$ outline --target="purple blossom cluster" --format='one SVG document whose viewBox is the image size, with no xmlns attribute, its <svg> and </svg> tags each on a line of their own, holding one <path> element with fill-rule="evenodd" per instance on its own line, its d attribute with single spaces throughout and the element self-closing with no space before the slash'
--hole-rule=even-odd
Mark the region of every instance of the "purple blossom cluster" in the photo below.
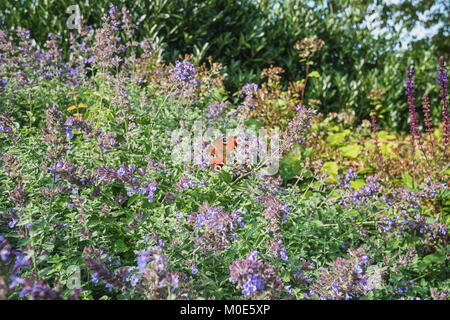
<svg viewBox="0 0 450 320">
<path fill-rule="evenodd" d="M 21 289 L 19 293 L 19 297 L 23 298 L 27 295 L 29 296 L 29 300 L 61 300 L 62 287 L 59 283 L 55 288 L 52 288 L 46 284 L 42 281 L 44 280 L 34 281 L 27 279 L 21 279 L 17 282 L 21 284 Z"/>
<path fill-rule="evenodd" d="M 293 119 L 289 123 L 289 125 L 287 129 L 281 133 L 281 137 L 283 141 L 283 143 L 280 149 L 282 153 L 287 152 L 291 150 L 298 144 L 303 144 L 306 140 L 306 134 L 311 127 L 311 118 L 318 112 L 315 110 L 301 105 L 296 106 L 296 114 Z"/>
<path fill-rule="evenodd" d="M 199 208 L 199 212 L 195 212 L 187 217 L 187 222 L 195 231 L 198 236 L 195 240 L 196 245 L 200 247 L 205 252 L 213 251 L 216 256 L 219 251 L 229 248 L 233 242 L 237 237 L 236 229 L 239 227 L 244 228 L 243 215 L 245 215 L 245 211 L 241 209 L 234 211 L 230 213 L 225 211 L 223 207 L 212 208 L 207 201 Z"/>
<path fill-rule="evenodd" d="M 374 200 L 378 200 L 380 191 L 381 191 L 382 187 L 378 180 L 378 176 L 369 176 L 366 183 L 363 187 L 358 190 L 355 190 L 347 188 L 346 195 L 342 199 L 338 201 L 338 204 L 344 207 L 361 206 L 367 206 L 370 202 Z M 346 183 L 346 179 L 351 179 L 356 176 L 354 172 L 350 172 L 348 177 L 344 178 L 344 184 L 346 187 L 350 182 Z"/>
<path fill-rule="evenodd" d="M 95 251 L 90 247 L 84 247 L 83 253 L 87 256 L 84 260 L 85 264 L 92 274 L 92 282 L 95 284 L 101 280 L 105 283 L 105 287 L 110 291 L 114 288 L 119 291 L 123 290 L 127 290 L 131 287 L 131 283 L 129 273 L 127 269 L 122 267 L 114 272 L 111 267 L 103 261 L 101 257 L 102 251 L 99 249 Z"/>
<path fill-rule="evenodd" d="M 147 170 L 146 167 L 141 168 L 137 170 L 134 165 L 125 163 L 117 169 L 110 168 L 104 165 L 100 166 L 95 175 L 99 182 L 103 185 L 109 184 L 114 181 L 124 184 L 127 188 L 127 194 L 130 198 L 133 194 L 139 193 L 142 195 L 146 195 L 150 203 L 153 202 L 154 194 L 157 188 L 157 184 L 155 180 L 147 181 L 142 183 L 135 175 L 136 172 L 141 177 L 145 175 Z"/>
<path fill-rule="evenodd" d="M 286 253 L 286 249 L 283 245 L 280 227 L 281 223 L 287 223 L 287 218 L 289 214 L 289 206 L 278 198 L 278 195 L 281 190 L 280 186 L 282 182 L 282 178 L 277 178 L 260 176 L 263 181 L 259 186 L 260 195 L 255 198 L 255 201 L 261 205 L 264 209 L 263 213 L 264 217 L 269 223 L 267 230 L 268 233 L 272 232 L 272 236 L 270 248 L 275 254 L 283 260 L 285 261 L 289 258 Z"/>
<path fill-rule="evenodd" d="M 439 65 L 438 72 L 437 81 L 440 87 L 440 95 L 442 107 L 443 132 L 444 140 L 444 153 L 447 154 L 447 152 L 450 136 L 450 120 L 447 106 L 448 104 L 447 97 L 448 99 L 447 88 L 448 84 L 447 69 L 445 65 L 444 58 L 442 55 L 439 60 Z"/>
<path fill-rule="evenodd" d="M 8 224 L 8 227 L 12 229 L 19 221 L 19 217 L 17 213 L 13 208 L 9 208 L 9 210 L 8 212 L 11 220 L 10 221 Z"/>
<path fill-rule="evenodd" d="M 15 140 L 15 134 L 13 128 L 13 122 L 16 120 L 11 116 L 11 112 L 6 111 L 2 113 L 0 113 L 0 132 L 2 132 L 6 134 L 14 143 Z"/>
<path fill-rule="evenodd" d="M 348 251 L 349 258 L 345 259 L 340 257 L 331 262 L 330 268 L 322 269 L 320 276 L 310 287 L 310 292 L 304 296 L 307 298 L 312 298 L 316 296 L 324 300 L 347 300 L 361 297 L 367 295 L 371 288 L 369 288 L 368 283 L 369 278 L 366 272 L 369 265 L 369 259 L 365 251 L 361 246 L 358 250 L 351 248 Z"/>
<path fill-rule="evenodd" d="M 246 119 L 251 110 L 255 109 L 256 107 L 256 98 L 255 100 L 256 93 L 258 89 L 258 85 L 253 83 L 246 83 L 241 89 L 241 96 L 244 96 L 244 99 L 243 104 L 238 107 L 238 112 L 243 115 L 244 119 Z"/>
<path fill-rule="evenodd" d="M 70 183 L 73 187 L 84 188 L 92 186 L 95 186 L 95 176 L 93 173 L 89 173 L 86 175 L 84 175 L 87 170 L 87 168 L 74 164 L 72 162 L 64 160 L 59 160 L 50 166 L 50 173 L 55 176 L 55 181 L 56 183 L 60 177 Z"/>
<path fill-rule="evenodd" d="M 416 213 L 424 201 L 431 200 L 437 197 L 438 194 L 448 189 L 448 186 L 444 183 L 434 181 L 428 176 L 418 191 L 410 191 L 403 187 L 390 189 L 390 190 L 380 184 L 378 174 L 367 178 L 367 182 L 360 190 L 346 189 L 343 198 L 337 202 L 338 204 L 347 208 L 358 206 L 366 207 L 370 204 L 376 204 L 385 210 L 394 211 L 398 209 L 408 212 L 412 208 Z"/>
<path fill-rule="evenodd" d="M 349 168 L 345 173 L 345 175 L 343 176 L 339 174 L 337 176 L 338 182 L 340 186 L 344 189 L 349 189 L 351 180 L 355 180 L 357 177 L 357 175 L 353 168 Z"/>
<path fill-rule="evenodd" d="M 67 62 L 59 46 L 60 39 L 57 35 L 49 34 L 43 52 L 35 46 L 30 38 L 30 31 L 19 27 L 15 30 L 0 30 L 0 62 L 0 86 L 5 87 L 14 84 L 23 87 L 31 86 L 37 81 L 57 79 L 67 84 L 78 85 L 83 78 L 85 66 L 81 61 L 73 61 Z M 76 67 L 72 67 L 74 63 L 78 63 Z M 79 55 L 74 55 L 78 60 Z"/>
<path fill-rule="evenodd" d="M 171 271 L 169 269 L 169 265 L 168 260 L 163 251 L 163 247 L 161 245 L 157 246 L 151 247 L 148 250 L 138 253 L 137 262 L 140 275 L 133 274 L 133 285 L 137 287 L 137 289 L 143 291 L 145 295 L 148 299 L 184 299 L 188 298 L 188 293 L 186 289 L 185 279 L 180 273 Z"/>
<path fill-rule="evenodd" d="M 204 114 L 208 122 L 212 122 L 217 121 L 223 119 L 223 117 L 229 105 L 229 101 L 223 102 L 214 101 L 207 106 L 204 111 Z"/>
<path fill-rule="evenodd" d="M 103 151 L 101 152 L 105 152 L 112 148 L 116 145 L 117 134 L 114 132 L 107 132 L 106 134 L 102 133 L 99 133 L 96 143 L 100 148 Z"/>
<path fill-rule="evenodd" d="M 52 161 L 55 160 L 60 159 L 65 156 L 67 151 L 70 147 L 66 143 L 66 135 L 70 136 L 64 124 L 63 116 L 61 112 L 58 108 L 56 104 L 52 106 L 47 108 L 46 113 L 46 127 L 41 128 L 41 138 L 45 144 L 49 145 L 51 148 L 46 152 L 45 157 Z"/>
<path fill-rule="evenodd" d="M 157 188 L 157 184 L 155 180 L 148 182 L 141 190 L 141 194 L 143 195 L 147 195 L 148 199 L 148 200 L 151 204 L 153 201 L 154 194 Z"/>
<path fill-rule="evenodd" d="M 279 200 L 278 195 L 280 189 L 280 185 L 282 181 L 280 178 L 265 177 L 263 182 L 259 185 L 260 195 L 255 197 L 255 201 L 261 204 L 264 208 L 263 214 L 266 220 L 273 223 L 272 227 L 272 231 L 276 231 L 279 229 L 278 225 L 282 222 L 286 222 L 289 212 L 289 206 L 283 201 Z"/>
<path fill-rule="evenodd" d="M 9 285 L 3 276 L 0 276 L 0 298 L 4 299 L 9 295 L 7 294 L 20 286 L 20 289 L 18 293 L 20 298 L 25 298 L 27 295 L 29 300 L 48 300 L 63 299 L 61 295 L 62 291 L 62 288 L 58 283 L 54 289 L 44 283 L 42 279 L 37 281 L 32 279 L 20 277 L 19 274 L 22 268 L 30 265 L 31 256 L 25 254 L 13 248 L 3 236 L 0 236 L 0 274 L 10 274 L 9 281 Z M 79 297 L 80 290 L 74 289 L 70 295 L 70 298 L 78 299 Z"/>
<path fill-rule="evenodd" d="M 95 123 L 91 121 L 86 121 L 86 120 L 71 116 L 68 116 L 64 124 L 66 129 L 65 133 L 68 139 L 72 139 L 74 136 L 73 129 L 84 133 L 84 137 L 90 139 L 95 138 L 95 144 L 99 147 L 102 152 L 105 152 L 116 145 L 117 134 L 114 132 L 108 132 L 104 133 L 102 129 L 98 127 L 95 127 Z"/>
<path fill-rule="evenodd" d="M 255 200 L 259 203 L 265 208 L 263 212 L 265 219 L 277 225 L 282 222 L 286 222 L 286 220 L 289 214 L 289 206 L 284 202 L 278 199 L 277 195 L 274 192 L 269 194 L 264 194 L 256 197 Z M 278 228 L 272 229 L 274 230 Z"/>
<path fill-rule="evenodd" d="M 444 191 L 444 190 L 448 190 L 448 186 L 446 183 L 442 183 L 437 181 L 432 181 L 431 177 L 427 177 L 421 187 L 421 189 L 420 196 L 425 199 L 429 199 L 436 198 L 437 194 Z"/>
<path fill-rule="evenodd" d="M 14 189 L 10 192 L 9 197 L 16 205 L 20 207 L 24 207 L 28 203 L 29 199 L 29 195 L 30 193 L 25 190 L 25 184 L 22 172 L 23 167 L 19 160 L 14 156 L 5 154 L 0 156 L 1 160 L 3 160 L 4 164 L 5 171 L 9 176 L 14 185 Z"/>
<path fill-rule="evenodd" d="M 169 75 L 168 80 L 173 82 L 175 89 L 174 95 L 182 95 L 186 97 L 192 97 L 200 85 L 200 81 L 195 77 L 196 73 L 196 69 L 193 64 L 188 61 L 181 62 L 177 60 L 174 67 L 169 69 Z"/>
<path fill-rule="evenodd" d="M 443 223 L 439 223 L 438 219 L 432 221 L 420 213 L 421 208 L 425 202 L 434 200 L 443 192 L 449 189 L 445 183 L 436 182 L 432 181 L 430 177 L 426 178 L 419 191 L 411 191 L 404 188 L 394 188 L 390 189 L 383 186 L 378 182 L 378 176 L 370 176 L 366 184 L 358 190 L 346 189 L 343 198 L 338 201 L 339 205 L 345 208 L 356 208 L 365 209 L 373 206 L 386 213 L 385 214 L 379 213 L 374 216 L 377 222 L 377 228 L 381 233 L 385 233 L 393 234 L 395 237 L 400 236 L 407 237 L 410 233 L 422 239 L 426 251 L 431 247 L 440 243 L 445 243 L 448 237 L 446 225 Z"/>
<path fill-rule="evenodd" d="M 420 237 L 425 245 L 424 252 L 429 252 L 431 248 L 437 245 L 447 243 L 448 241 L 448 231 L 446 225 L 438 222 L 438 218 L 431 222 L 424 216 L 417 213 L 413 216 L 404 211 L 400 211 L 392 218 L 386 215 L 376 215 L 376 220 L 380 222 L 377 226 L 378 230 L 382 233 L 389 233 L 395 236 L 402 236 L 406 238 L 410 232 L 415 236 Z"/>
<path fill-rule="evenodd" d="M 182 176 L 176 184 L 174 185 L 177 190 L 183 190 L 194 189 L 198 187 L 202 187 L 205 186 L 206 182 L 202 180 L 201 182 L 197 184 L 194 180 L 186 176 Z"/>
<path fill-rule="evenodd" d="M 411 291 L 410 290 L 413 285 L 417 284 L 415 281 L 411 280 L 407 282 L 406 285 L 399 286 L 396 288 L 395 288 L 394 292 L 391 292 L 391 295 L 404 294 L 406 294 Z M 410 299 L 411 300 L 421 300 L 420 297 L 411 296 Z M 400 300 L 404 300 L 405 298 L 403 295 L 400 299 Z"/>
<path fill-rule="evenodd" d="M 240 290 L 245 298 L 259 297 L 266 295 L 272 299 L 278 297 L 287 288 L 283 283 L 280 277 L 276 275 L 274 267 L 267 263 L 259 261 L 257 257 L 259 253 L 258 251 L 253 251 L 248 253 L 245 260 L 236 260 L 230 267 L 230 276 L 229 280 L 236 285 L 237 290 Z"/>
<path fill-rule="evenodd" d="M 80 131 L 84 132 L 85 136 L 88 138 L 90 133 L 94 131 L 93 126 L 96 124 L 76 117 L 70 116 L 68 116 L 64 124 L 66 129 L 66 134 L 68 129 L 73 130 L 71 129 L 76 129 Z"/>
<path fill-rule="evenodd" d="M 128 47 L 133 44 L 130 40 L 125 43 L 119 33 L 123 30 L 129 39 L 132 37 L 134 33 L 135 25 L 131 23 L 129 11 L 124 7 L 121 12 L 111 3 L 107 14 L 102 17 L 102 27 L 97 31 L 92 45 L 88 49 L 88 53 L 90 56 L 90 60 L 95 63 L 95 64 L 103 76 L 110 77 L 110 71 L 116 70 L 121 64 L 126 62 L 123 57 Z"/>
<path fill-rule="evenodd" d="M 181 62 L 177 60 L 174 68 L 172 68 L 170 72 L 175 74 L 175 76 L 176 80 L 181 81 L 188 83 L 189 83 L 195 79 L 196 70 L 195 68 L 189 61 Z"/>
<path fill-rule="evenodd" d="M 310 286 L 308 285 L 314 280 L 308 276 L 313 270 L 315 266 L 315 264 L 309 261 L 303 259 L 298 261 L 297 261 L 292 265 L 297 267 L 294 268 L 295 274 L 291 277 L 292 281 L 296 284 L 302 284 Z"/>
</svg>

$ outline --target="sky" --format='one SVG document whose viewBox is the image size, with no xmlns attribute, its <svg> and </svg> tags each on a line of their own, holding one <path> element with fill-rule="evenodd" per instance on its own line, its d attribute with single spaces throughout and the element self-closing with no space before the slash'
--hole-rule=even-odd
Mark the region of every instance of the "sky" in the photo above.
<svg viewBox="0 0 450 320">
<path fill-rule="evenodd" d="M 409 43 L 414 40 L 420 40 L 427 37 L 431 37 L 442 27 L 442 23 L 435 25 L 430 28 L 425 28 L 421 23 L 417 23 L 414 29 L 409 32 L 405 31 L 402 32 L 400 38 L 399 49 L 407 49 Z M 369 14 L 367 16 L 366 23 L 374 28 L 373 32 L 374 36 L 378 36 L 382 34 L 388 30 L 387 28 L 382 26 L 381 22 L 377 21 L 377 6 L 370 6 L 368 10 Z M 318 1 L 316 0 L 310 0 L 306 2 L 312 7 L 322 3 L 326 6 L 327 0 Z M 406 0 L 385 0 L 384 3 L 389 4 L 398 4 Z M 439 9 L 438 4 L 434 4 L 430 9 L 432 11 Z M 428 14 L 426 13 L 422 15 L 421 14 L 420 19 L 424 18 Z M 390 25 L 394 24 L 394 20 L 391 20 Z M 397 29 L 401 28 L 399 25 Z"/>
<path fill-rule="evenodd" d="M 407 49 L 409 43 L 414 40 L 419 40 L 423 39 L 427 37 L 431 37 L 436 34 L 440 27 L 442 27 L 443 23 L 437 24 L 429 28 L 425 28 L 422 23 L 417 23 L 415 27 L 409 32 L 403 31 L 400 36 L 400 42 L 399 49 Z M 376 9 L 370 8 L 375 12 L 370 16 L 368 18 L 368 22 L 373 24 L 375 28 L 373 32 L 374 35 L 377 36 L 381 34 L 388 29 L 382 27 L 376 20 L 377 14 Z M 405 0 L 386 0 L 385 3 L 390 4 L 399 4 Z M 438 5 L 434 4 L 430 9 L 431 12 L 439 9 Z M 419 15 L 420 20 L 426 17 L 427 13 L 426 11 L 424 14 Z M 391 20 L 391 25 L 393 24 L 393 20 Z"/>
</svg>

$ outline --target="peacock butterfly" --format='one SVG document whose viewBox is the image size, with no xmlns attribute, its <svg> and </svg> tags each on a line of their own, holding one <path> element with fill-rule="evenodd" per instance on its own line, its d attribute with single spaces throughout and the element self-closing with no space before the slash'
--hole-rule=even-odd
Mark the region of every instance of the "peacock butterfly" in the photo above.
<svg viewBox="0 0 450 320">
<path fill-rule="evenodd" d="M 230 153 L 243 141 L 238 137 L 235 136 L 231 137 L 224 137 L 220 138 L 215 141 L 210 149 L 209 153 L 211 160 L 210 159 L 212 171 L 219 171 L 225 163 L 228 155 L 232 154 Z"/>
</svg>

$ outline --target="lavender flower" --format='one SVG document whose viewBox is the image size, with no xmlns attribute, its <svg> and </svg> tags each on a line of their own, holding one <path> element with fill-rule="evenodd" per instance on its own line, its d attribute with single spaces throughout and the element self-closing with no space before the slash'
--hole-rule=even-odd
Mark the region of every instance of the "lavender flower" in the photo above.
<svg viewBox="0 0 450 320">
<path fill-rule="evenodd" d="M 67 128 L 66 131 L 67 136 L 70 140 L 71 139 L 75 136 L 74 135 L 72 131 L 72 128 Z"/>
<path fill-rule="evenodd" d="M 167 257 L 164 255 L 162 246 L 154 246 L 156 247 L 151 247 L 147 250 L 138 254 L 138 265 L 141 275 L 142 283 L 137 283 L 136 286 L 137 290 L 144 292 L 147 297 L 151 299 L 167 299 L 169 294 L 180 297 L 188 297 L 185 288 L 185 284 L 180 274 L 169 270 L 169 263 Z"/>
<path fill-rule="evenodd" d="M 447 69 L 444 62 L 444 58 L 442 55 L 439 60 L 439 67 L 438 72 L 437 81 L 440 87 L 440 95 L 442 107 L 443 124 L 444 148 L 444 154 L 447 154 L 450 132 L 450 120 L 447 105 L 448 105 L 447 98 L 447 90 L 448 80 L 446 71 Z"/>
<path fill-rule="evenodd" d="M 143 195 L 147 195 L 148 199 L 148 200 L 150 203 L 154 201 L 153 200 L 154 194 L 157 188 L 157 184 L 155 180 L 148 182 L 147 186 L 143 188 L 142 187 L 141 194 Z"/>
<path fill-rule="evenodd" d="M 230 267 L 230 281 L 234 284 L 236 284 L 236 288 L 241 291 L 243 296 L 248 298 L 257 296 L 263 293 L 267 294 L 271 297 L 277 296 L 285 289 L 287 290 L 282 281 L 275 273 L 274 268 L 269 264 L 259 261 L 257 257 L 259 253 L 258 251 L 253 251 L 246 255 L 246 260 L 236 260 Z"/>
<path fill-rule="evenodd" d="M 192 226 L 198 235 L 195 241 L 196 245 L 200 247 L 205 252 L 213 251 L 215 255 L 221 250 L 228 249 L 236 238 L 235 230 L 238 226 L 242 226 L 243 217 L 241 216 L 239 211 L 234 211 L 231 213 L 224 211 L 223 207 L 214 208 L 210 207 L 209 203 L 205 202 L 200 208 L 198 214 L 196 211 L 189 216 L 187 223 Z"/>
<path fill-rule="evenodd" d="M 181 62 L 177 60 L 174 67 L 169 69 L 169 80 L 173 80 L 176 89 L 175 94 L 179 95 L 181 94 L 187 97 L 192 97 L 200 84 L 199 80 L 195 78 L 196 72 L 195 68 L 189 61 Z"/>
<path fill-rule="evenodd" d="M 198 270 L 196 265 L 192 265 L 192 274 L 194 275 L 198 273 Z"/>
<path fill-rule="evenodd" d="M 340 175 L 337 176 L 339 184 L 340 184 L 342 188 L 346 189 L 350 188 L 350 181 L 356 179 L 357 177 L 357 175 L 355 171 L 351 168 L 350 168 L 345 172 L 345 176 L 343 177 Z"/>
<path fill-rule="evenodd" d="M 362 247 L 357 250 L 352 248 L 348 249 L 349 259 L 339 258 L 332 262 L 331 263 L 332 267 L 321 270 L 320 277 L 311 285 L 310 290 L 313 291 L 315 296 L 320 297 L 320 299 L 331 299 L 335 300 L 357 298 L 363 295 L 367 295 L 370 289 L 367 284 L 369 278 L 361 266 L 367 261 L 367 256 Z"/>
<path fill-rule="evenodd" d="M 287 152 L 293 149 L 296 144 L 303 144 L 306 140 L 305 134 L 311 126 L 310 122 L 312 118 L 317 112 L 315 109 L 307 108 L 302 105 L 298 105 L 296 108 L 296 114 L 290 122 L 287 130 L 281 133 L 281 138 L 283 139 L 283 143 L 280 149 L 283 153 Z"/>
</svg>

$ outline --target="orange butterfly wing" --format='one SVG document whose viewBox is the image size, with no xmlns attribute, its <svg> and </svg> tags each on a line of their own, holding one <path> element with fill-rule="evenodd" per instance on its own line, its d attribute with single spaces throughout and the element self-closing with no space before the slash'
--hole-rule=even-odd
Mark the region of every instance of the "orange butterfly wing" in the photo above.
<svg viewBox="0 0 450 320">
<path fill-rule="evenodd" d="M 228 153 L 228 156 L 237 146 L 237 137 L 227 137 L 225 142 L 223 137 L 214 141 L 213 146 L 210 153 L 213 157 L 211 161 L 212 169 L 218 172 L 225 162 Z"/>
</svg>

